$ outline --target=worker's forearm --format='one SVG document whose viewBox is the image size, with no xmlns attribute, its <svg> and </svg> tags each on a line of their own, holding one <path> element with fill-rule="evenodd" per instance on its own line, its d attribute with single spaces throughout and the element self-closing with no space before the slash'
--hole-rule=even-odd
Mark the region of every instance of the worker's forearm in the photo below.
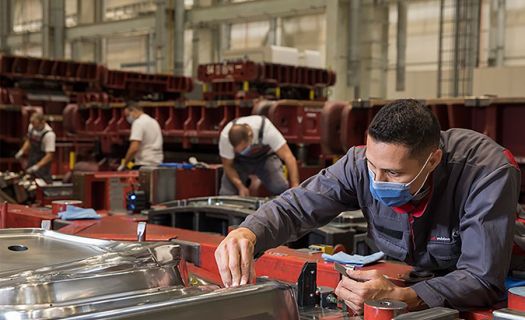
<svg viewBox="0 0 525 320">
<path fill-rule="evenodd" d="M 288 170 L 289 180 L 292 187 L 298 185 L 299 183 L 299 174 L 298 169 L 297 162 L 295 158 L 287 158 L 285 161 Z"/>
<path fill-rule="evenodd" d="M 127 165 L 134 157 L 137 152 L 137 149 L 130 147 L 128 150 L 124 159 L 124 165 Z"/>
<path fill-rule="evenodd" d="M 26 139 L 20 150 L 22 151 L 23 155 L 26 155 L 28 152 L 30 148 L 30 144 L 28 140 Z"/>
<path fill-rule="evenodd" d="M 224 170 L 227 177 L 234 186 L 238 189 L 242 188 L 244 185 L 239 176 L 238 173 L 234 167 L 224 166 Z"/>
<path fill-rule="evenodd" d="M 45 166 L 51 162 L 53 160 L 54 154 L 50 152 L 48 152 L 41 160 L 36 163 L 36 165 L 40 168 L 44 167 Z"/>
</svg>

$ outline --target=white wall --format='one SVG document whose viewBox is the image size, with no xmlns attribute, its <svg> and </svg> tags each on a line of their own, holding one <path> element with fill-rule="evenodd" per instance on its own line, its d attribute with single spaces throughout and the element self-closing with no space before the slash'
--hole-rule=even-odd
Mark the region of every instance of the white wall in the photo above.
<svg viewBox="0 0 525 320">
<path fill-rule="evenodd" d="M 496 95 L 502 97 L 525 97 L 525 90 L 523 85 L 525 82 L 525 66 L 518 67 L 480 68 L 474 70 L 473 96 L 490 95 Z M 437 95 L 437 72 L 432 70 L 420 71 L 409 71 L 406 75 L 406 90 L 399 92 L 395 91 L 395 70 L 388 71 L 388 81 L 387 99 L 406 98 L 435 98 Z"/>
</svg>

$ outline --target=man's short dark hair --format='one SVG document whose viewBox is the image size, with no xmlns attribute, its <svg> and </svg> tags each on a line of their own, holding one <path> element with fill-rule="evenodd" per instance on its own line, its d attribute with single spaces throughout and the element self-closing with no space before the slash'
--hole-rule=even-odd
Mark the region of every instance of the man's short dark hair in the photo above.
<svg viewBox="0 0 525 320">
<path fill-rule="evenodd" d="M 31 122 L 35 121 L 41 123 L 45 121 L 45 117 L 43 113 L 39 112 L 35 112 L 31 114 L 30 121 Z"/>
<path fill-rule="evenodd" d="M 125 105 L 126 105 L 126 109 L 131 110 L 129 111 L 134 110 L 143 111 L 142 105 L 141 107 L 137 101 L 128 100 L 130 101 L 127 101 Z"/>
<path fill-rule="evenodd" d="M 419 101 L 411 99 L 404 99 L 394 101 L 381 108 L 372 121 L 368 129 L 368 135 L 376 141 L 385 143 L 400 144 L 409 148 L 411 155 L 418 157 L 427 157 L 426 153 L 439 146 L 440 140 L 440 126 L 437 119 L 428 107 Z"/>
<path fill-rule="evenodd" d="M 240 143 L 244 142 L 249 141 L 249 135 L 250 129 L 247 125 L 243 124 L 233 124 L 229 131 L 228 136 L 229 140 L 233 147 L 237 147 Z"/>
</svg>

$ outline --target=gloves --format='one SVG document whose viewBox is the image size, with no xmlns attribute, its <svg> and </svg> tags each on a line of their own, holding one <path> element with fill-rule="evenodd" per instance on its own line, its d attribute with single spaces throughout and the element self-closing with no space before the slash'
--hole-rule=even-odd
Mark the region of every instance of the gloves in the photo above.
<svg viewBox="0 0 525 320">
<path fill-rule="evenodd" d="M 209 168 L 209 165 L 206 163 L 198 161 L 196 157 L 190 157 L 187 161 L 195 167 L 198 168 Z"/>
<path fill-rule="evenodd" d="M 34 164 L 36 165 L 34 165 L 30 167 L 25 171 L 28 173 L 34 173 L 38 171 L 40 169 L 38 165 Z"/>
<path fill-rule="evenodd" d="M 121 164 L 117 169 L 118 172 L 121 172 L 125 170 L 126 168 L 124 164 Z"/>
<path fill-rule="evenodd" d="M 18 160 L 22 158 L 24 154 L 23 150 L 19 150 L 15 155 L 15 159 Z"/>
</svg>

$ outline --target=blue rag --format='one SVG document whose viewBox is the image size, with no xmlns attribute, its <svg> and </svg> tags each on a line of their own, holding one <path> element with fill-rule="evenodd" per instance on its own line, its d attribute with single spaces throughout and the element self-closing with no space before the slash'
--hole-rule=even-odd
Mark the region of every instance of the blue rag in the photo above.
<svg viewBox="0 0 525 320">
<path fill-rule="evenodd" d="M 158 167 L 163 167 L 181 169 L 190 169 L 194 168 L 194 165 L 189 163 L 162 163 L 158 165 L 160 166 Z"/>
<path fill-rule="evenodd" d="M 505 279 L 505 285 L 506 289 L 509 289 L 515 287 L 525 286 L 525 280 L 523 279 L 516 278 L 509 276 Z"/>
<path fill-rule="evenodd" d="M 378 252 L 367 256 L 357 255 L 350 255 L 343 252 L 339 252 L 333 255 L 326 254 L 322 254 L 322 258 L 326 261 L 331 262 L 337 262 L 343 264 L 348 264 L 358 266 L 362 266 L 376 262 L 384 257 L 384 253 L 380 251 Z"/>
<path fill-rule="evenodd" d="M 66 207 L 66 211 L 60 212 L 59 211 L 58 216 L 60 219 L 67 220 L 90 219 L 100 219 L 101 217 L 100 215 L 96 213 L 94 209 L 89 208 L 89 209 L 82 208 L 71 205 L 67 205 Z"/>
</svg>

